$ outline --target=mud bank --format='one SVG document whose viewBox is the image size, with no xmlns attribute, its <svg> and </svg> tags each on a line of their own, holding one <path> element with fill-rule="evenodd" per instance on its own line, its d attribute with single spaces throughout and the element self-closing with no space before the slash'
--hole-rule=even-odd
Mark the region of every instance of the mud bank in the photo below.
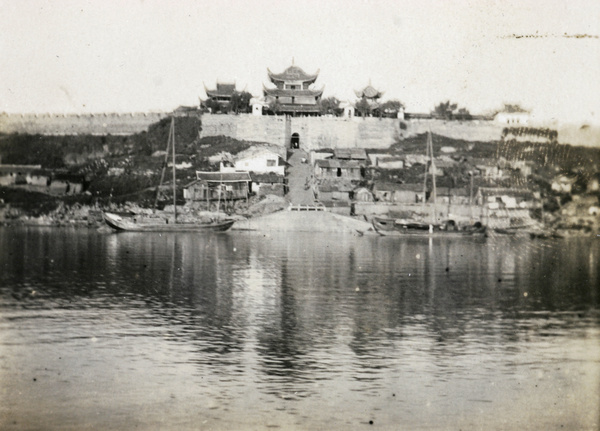
<svg viewBox="0 0 600 431">
<path fill-rule="evenodd" d="M 310 211 L 282 211 L 251 219 L 238 221 L 233 225 L 232 230 L 245 230 L 271 232 L 331 232 L 357 234 L 370 234 L 377 235 L 371 224 L 367 222 L 343 216 L 328 212 L 318 211 L 314 212 Z"/>
</svg>

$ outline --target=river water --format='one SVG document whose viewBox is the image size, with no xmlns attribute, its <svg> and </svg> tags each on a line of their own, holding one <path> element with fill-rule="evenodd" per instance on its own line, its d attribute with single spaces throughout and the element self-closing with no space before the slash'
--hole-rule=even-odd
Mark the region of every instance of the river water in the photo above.
<svg viewBox="0 0 600 431">
<path fill-rule="evenodd" d="M 215 234 L 104 233 L 70 228 L 0 228 L 0 429 L 7 430 L 189 430 L 303 429 L 343 430 L 358 429 L 597 430 L 600 424 L 600 240 L 596 238 L 552 240 L 519 240 L 510 238 L 424 239 L 315 234 L 265 234 L 234 232 Z"/>
</svg>

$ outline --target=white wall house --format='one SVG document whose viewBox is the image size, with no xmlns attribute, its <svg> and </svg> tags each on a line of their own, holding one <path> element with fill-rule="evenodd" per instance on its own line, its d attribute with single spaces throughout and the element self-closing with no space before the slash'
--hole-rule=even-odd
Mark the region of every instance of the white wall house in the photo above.
<svg viewBox="0 0 600 431">
<path fill-rule="evenodd" d="M 520 125 L 526 125 L 530 122 L 531 114 L 528 112 L 499 112 L 494 118 L 496 122 L 515 126 Z"/>
<path fill-rule="evenodd" d="M 229 167 L 221 165 L 221 172 L 243 172 L 266 173 L 274 173 L 280 175 L 285 175 L 285 171 L 286 163 L 280 155 L 274 152 L 266 151 L 240 158 L 234 161 L 234 167 Z"/>
</svg>

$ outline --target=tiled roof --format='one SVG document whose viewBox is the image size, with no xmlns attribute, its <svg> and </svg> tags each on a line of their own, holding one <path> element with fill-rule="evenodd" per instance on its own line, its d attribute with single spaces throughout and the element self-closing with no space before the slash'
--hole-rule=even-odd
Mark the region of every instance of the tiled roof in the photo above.
<svg viewBox="0 0 600 431">
<path fill-rule="evenodd" d="M 266 173 L 260 174 L 251 172 L 250 175 L 253 182 L 260 183 L 269 183 L 273 184 L 280 183 L 285 183 L 285 177 L 274 173 Z"/>
<path fill-rule="evenodd" d="M 216 89 L 209 89 L 205 87 L 206 94 L 210 97 L 217 97 L 221 96 L 230 97 L 236 90 L 236 84 L 222 83 L 217 82 Z"/>
<path fill-rule="evenodd" d="M 276 74 L 267 69 L 269 77 L 271 81 L 292 81 L 313 82 L 317 79 L 319 72 L 318 70 L 315 74 L 310 75 L 303 71 L 300 67 L 294 65 L 292 65 L 283 72 L 284 73 Z"/>
<path fill-rule="evenodd" d="M 315 165 L 321 168 L 353 168 L 360 169 L 360 164 L 356 160 L 351 160 L 327 159 L 319 159 L 321 160 L 316 160 Z"/>
<path fill-rule="evenodd" d="M 334 154 L 336 158 L 340 159 L 367 160 L 367 155 L 365 149 L 353 148 L 340 148 L 338 149 L 334 149 Z"/>
<path fill-rule="evenodd" d="M 357 91 L 355 91 L 356 96 L 360 98 L 364 97 L 367 98 L 371 99 L 376 98 L 380 98 L 383 94 L 383 92 L 381 92 L 370 85 L 369 85 L 364 88 L 364 89 Z"/>
<path fill-rule="evenodd" d="M 479 192 L 483 197 L 492 196 L 505 196 L 520 197 L 526 199 L 534 199 L 534 193 L 528 189 L 518 188 L 496 188 L 480 187 Z"/>
<path fill-rule="evenodd" d="M 224 172 L 208 172 L 196 171 L 197 180 L 205 181 L 210 182 L 250 182 L 251 178 L 248 172 L 234 172 L 230 173 Z"/>
<path fill-rule="evenodd" d="M 355 187 L 350 181 L 346 180 L 324 180 L 319 184 L 318 188 L 320 192 L 349 192 L 354 191 Z"/>
<path fill-rule="evenodd" d="M 265 95 L 272 96 L 278 96 L 297 97 L 301 96 L 318 97 L 323 93 L 323 89 L 315 90 L 295 90 L 274 88 L 274 89 L 267 88 L 263 86 L 263 91 Z"/>
</svg>

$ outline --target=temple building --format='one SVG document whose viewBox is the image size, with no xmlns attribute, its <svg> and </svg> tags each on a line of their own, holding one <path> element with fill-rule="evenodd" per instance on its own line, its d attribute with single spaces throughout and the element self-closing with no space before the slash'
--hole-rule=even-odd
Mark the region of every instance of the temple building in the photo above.
<svg viewBox="0 0 600 431">
<path fill-rule="evenodd" d="M 359 99 L 355 106 L 357 111 L 363 111 L 368 110 L 368 115 L 376 115 L 380 107 L 379 99 L 383 96 L 383 92 L 376 89 L 372 86 L 370 80 L 369 83 L 366 87 L 361 90 L 355 90 L 355 94 Z M 362 112 L 363 115 L 367 113 L 367 112 Z"/>
<path fill-rule="evenodd" d="M 237 91 L 235 83 L 221 83 L 217 81 L 215 89 L 209 89 L 204 86 L 207 95 L 209 99 L 217 102 L 221 107 L 225 107 L 230 103 L 232 95 Z"/>
<path fill-rule="evenodd" d="M 317 89 L 311 88 L 318 76 L 319 70 L 314 74 L 308 74 L 292 62 L 291 66 L 281 73 L 277 74 L 267 69 L 269 78 L 276 88 L 268 88 L 263 85 L 263 90 L 265 101 L 268 105 L 268 110 L 274 114 L 285 114 L 294 116 L 311 115 L 321 115 L 320 105 L 323 89 Z"/>
</svg>

